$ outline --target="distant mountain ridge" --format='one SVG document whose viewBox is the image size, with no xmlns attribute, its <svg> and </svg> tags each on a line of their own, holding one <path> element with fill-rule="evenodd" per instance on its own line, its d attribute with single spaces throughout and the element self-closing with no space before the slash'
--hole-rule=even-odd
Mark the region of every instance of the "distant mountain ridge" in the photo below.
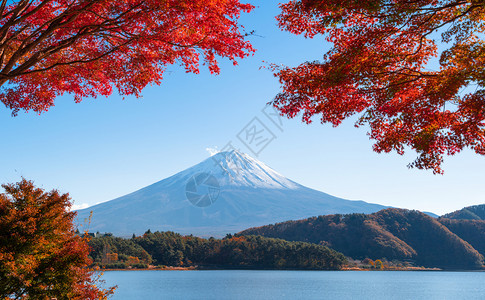
<svg viewBox="0 0 485 300">
<path fill-rule="evenodd" d="M 238 233 L 242 235 L 260 235 L 266 237 L 279 238 L 291 241 L 300 241 L 325 245 L 350 257 L 357 259 L 369 258 L 374 259 L 380 259 L 385 258 L 389 260 L 412 261 L 418 266 L 433 267 L 448 269 L 481 269 L 483 265 L 483 256 L 469 243 L 453 232 L 460 232 L 457 228 L 449 229 L 437 220 L 421 212 L 402 209 L 389 208 L 369 215 L 362 214 L 330 215 L 315 217 L 294 221 L 290 221 L 248 229 Z M 485 226 L 475 228 L 468 238 L 475 236 L 474 244 L 481 247 L 480 239 L 477 235 Z"/>
<path fill-rule="evenodd" d="M 466 207 L 460 210 L 455 211 L 451 213 L 446 214 L 442 216 L 443 218 L 452 219 L 456 219 L 477 220 L 485 220 L 485 204 L 481 204 L 483 205 L 477 205 Z"/>
<path fill-rule="evenodd" d="M 372 213 L 387 207 L 360 201 L 345 200 L 301 185 L 285 177 L 258 160 L 237 151 L 219 153 L 194 166 L 165 179 L 127 195 L 78 211 L 78 224 L 85 224 L 92 210 L 92 217 L 87 230 L 91 231 L 108 232 L 121 236 L 129 236 L 133 233 L 140 234 L 148 229 L 162 231 L 172 231 L 184 234 L 221 237 L 228 233 L 234 233 L 250 227 L 324 214 L 345 213 Z"/>
</svg>

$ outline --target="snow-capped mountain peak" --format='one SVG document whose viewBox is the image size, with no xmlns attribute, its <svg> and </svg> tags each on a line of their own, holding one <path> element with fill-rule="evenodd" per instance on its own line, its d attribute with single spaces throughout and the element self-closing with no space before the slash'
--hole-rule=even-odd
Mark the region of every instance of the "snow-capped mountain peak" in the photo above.
<svg viewBox="0 0 485 300">
<path fill-rule="evenodd" d="M 234 150 L 226 152 L 220 152 L 214 155 L 200 163 L 176 175 L 184 175 L 204 172 L 212 175 L 218 180 L 220 187 L 229 186 L 241 186 L 259 188 L 286 189 L 296 189 L 301 186 L 288 179 L 260 161 L 244 153 Z"/>
<path fill-rule="evenodd" d="M 219 152 L 196 165 L 167 178 L 121 197 L 78 211 L 78 225 L 91 217 L 90 231 L 110 232 L 116 235 L 127 235 L 143 233 L 148 229 L 155 230 L 169 230 L 186 234 L 222 236 L 229 232 L 233 233 L 251 227 L 323 214 L 338 213 L 371 213 L 385 207 L 361 201 L 352 201 L 339 198 L 305 187 L 283 176 L 258 160 L 238 151 Z"/>
</svg>

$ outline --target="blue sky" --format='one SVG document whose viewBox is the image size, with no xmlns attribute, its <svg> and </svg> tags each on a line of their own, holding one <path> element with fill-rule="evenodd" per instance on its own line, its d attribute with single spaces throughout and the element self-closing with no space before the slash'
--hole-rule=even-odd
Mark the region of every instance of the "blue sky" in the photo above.
<svg viewBox="0 0 485 300">
<path fill-rule="evenodd" d="M 402 156 L 395 154 L 377 154 L 372 151 L 372 143 L 366 135 L 367 128 L 354 128 L 352 119 L 337 128 L 319 124 L 318 119 L 311 125 L 303 124 L 300 119 L 283 120 L 282 132 L 264 117 L 261 111 L 279 90 L 279 83 L 267 69 L 260 69 L 264 61 L 292 66 L 305 61 L 320 59 L 328 46 L 321 38 L 306 40 L 278 30 L 274 17 L 278 12 L 277 1 L 253 1 L 258 7 L 249 15 L 244 15 L 241 21 L 248 29 L 257 32 L 250 39 L 257 51 L 255 55 L 242 61 L 235 67 L 227 61 L 221 61 L 221 75 L 215 76 L 204 70 L 199 75 L 187 74 L 178 66 L 170 67 L 161 86 L 145 88 L 142 99 L 130 98 L 123 100 L 115 94 L 108 98 L 88 99 L 77 105 L 69 95 L 57 99 L 55 107 L 40 116 L 32 113 L 12 117 L 6 108 L 0 107 L 0 122 L 3 143 L 0 149 L 0 183 L 17 181 L 23 176 L 48 190 L 54 188 L 70 193 L 76 205 L 95 204 L 119 197 L 172 175 L 209 157 L 207 148 L 222 148 L 230 140 L 242 151 L 254 156 L 235 136 L 255 117 L 259 118 L 277 137 L 256 157 L 294 181 L 339 197 L 401 207 L 430 211 L 440 214 L 470 205 L 485 203 L 483 190 L 485 159 L 469 151 L 447 158 L 444 165 L 445 175 L 434 175 L 429 171 L 409 169 L 405 166 L 417 156 L 412 151 Z"/>
</svg>

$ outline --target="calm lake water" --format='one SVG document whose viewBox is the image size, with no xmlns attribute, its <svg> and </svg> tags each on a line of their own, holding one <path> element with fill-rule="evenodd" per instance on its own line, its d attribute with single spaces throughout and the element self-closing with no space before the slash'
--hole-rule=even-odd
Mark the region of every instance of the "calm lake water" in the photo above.
<svg viewBox="0 0 485 300">
<path fill-rule="evenodd" d="M 404 272 L 396 271 L 389 272 L 383 271 L 376 272 L 350 271 L 277 271 L 221 270 L 216 271 L 108 271 L 102 276 L 107 285 L 118 285 L 118 289 L 112 299 L 140 299 L 144 300 L 155 299 L 414 299 L 485 299 L 485 272 L 430 272 L 408 271 Z"/>
</svg>

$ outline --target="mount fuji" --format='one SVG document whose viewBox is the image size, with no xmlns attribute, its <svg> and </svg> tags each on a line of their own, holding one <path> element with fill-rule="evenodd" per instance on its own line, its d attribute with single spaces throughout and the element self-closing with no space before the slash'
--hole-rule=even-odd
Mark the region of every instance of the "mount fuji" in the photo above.
<svg viewBox="0 0 485 300">
<path fill-rule="evenodd" d="M 372 213 L 387 207 L 362 201 L 354 201 L 338 198 L 322 192 L 305 187 L 281 175 L 263 163 L 243 153 L 236 151 L 218 153 L 196 165 L 165 179 L 127 195 L 78 211 L 77 223 L 87 227 L 82 230 L 105 232 L 110 232 L 119 236 L 127 236 L 133 233 L 140 234 L 147 230 L 174 231 L 179 233 L 218 237 L 256 226 L 326 214 Z M 86 222 L 92 212 L 91 220 Z"/>
</svg>

